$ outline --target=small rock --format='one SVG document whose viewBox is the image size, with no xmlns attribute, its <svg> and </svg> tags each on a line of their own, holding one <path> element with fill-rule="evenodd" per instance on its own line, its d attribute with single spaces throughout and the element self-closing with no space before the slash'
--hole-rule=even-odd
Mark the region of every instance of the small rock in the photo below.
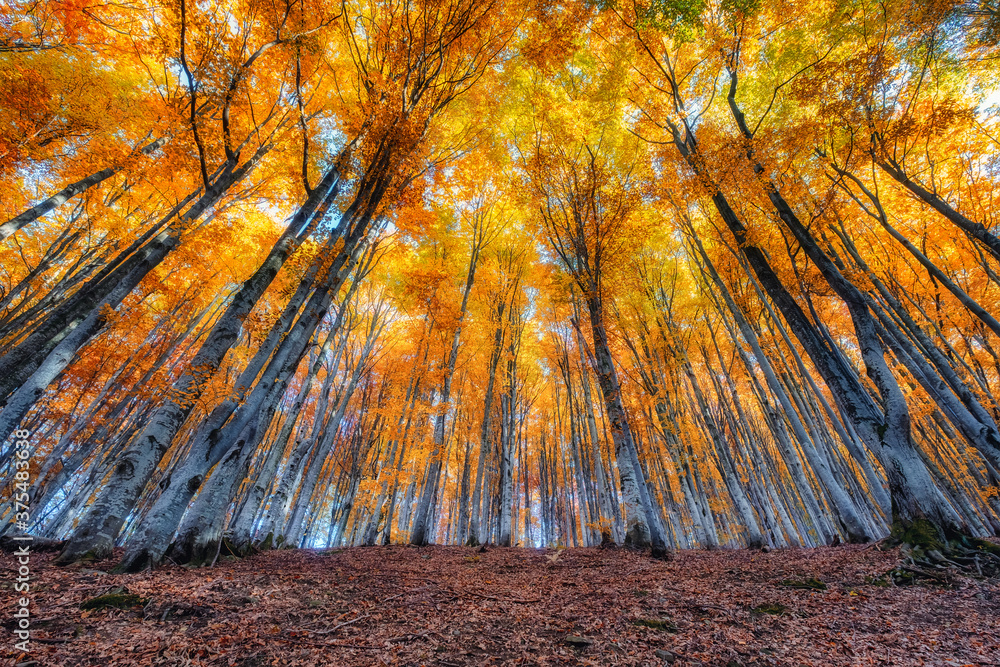
<svg viewBox="0 0 1000 667">
<path fill-rule="evenodd" d="M 772 550 L 770 546 L 766 545 L 765 545 L 761 548 L 761 552 L 765 553 L 769 553 Z"/>
<path fill-rule="evenodd" d="M 673 663 L 677 658 L 676 654 L 672 653 L 671 651 L 660 649 L 654 650 L 654 655 L 658 658 L 663 660 L 667 663 Z"/>
<path fill-rule="evenodd" d="M 593 642 L 593 640 L 587 638 L 574 635 L 570 635 L 565 638 L 565 643 L 577 647 L 583 647 L 591 645 Z"/>
</svg>

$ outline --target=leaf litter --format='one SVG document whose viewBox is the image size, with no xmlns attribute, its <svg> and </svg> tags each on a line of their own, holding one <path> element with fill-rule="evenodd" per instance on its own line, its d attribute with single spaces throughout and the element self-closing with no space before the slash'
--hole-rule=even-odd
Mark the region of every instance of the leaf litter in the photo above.
<svg viewBox="0 0 1000 667">
<path fill-rule="evenodd" d="M 15 665 L 114 666 L 133 665 L 262 667 L 272 665 L 413 665 L 597 665 L 676 666 L 928 665 L 1000 667 L 1000 584 L 994 580 L 958 579 L 951 585 L 893 586 L 884 576 L 898 560 L 898 551 L 855 545 L 812 549 L 683 551 L 666 563 L 629 550 L 430 547 L 388 547 L 269 551 L 202 570 L 170 566 L 132 576 L 107 574 L 114 560 L 67 568 L 51 565 L 52 554 L 33 554 L 31 654 L 10 655 Z M 0 557 L 7 589 L 15 579 L 16 561 L 8 553 Z M 13 627 L 14 594 L 4 597 L 3 615 L 8 633 Z M 136 603 L 130 607 L 89 602 L 110 594 Z"/>
</svg>

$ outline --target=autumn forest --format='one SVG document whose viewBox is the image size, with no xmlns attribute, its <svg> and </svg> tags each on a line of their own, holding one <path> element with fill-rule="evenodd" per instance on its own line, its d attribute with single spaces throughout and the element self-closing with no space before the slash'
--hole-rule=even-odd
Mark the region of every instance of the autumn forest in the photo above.
<svg viewBox="0 0 1000 667">
<path fill-rule="evenodd" d="M 198 566 L 272 549 L 410 544 L 576 547 L 627 545 L 664 557 L 677 550 L 865 544 L 891 536 L 927 548 L 927 565 L 989 566 L 971 551 L 1000 532 L 1000 102 L 997 92 L 1000 19 L 995 2 L 824 0 L 809 2 L 742 0 L 245 0 L 91 3 L 86 0 L 15 0 L 0 10 L 0 460 L 2 529 L 60 541 L 60 564 L 114 557 L 120 572 L 137 572 L 169 563 Z"/>
</svg>

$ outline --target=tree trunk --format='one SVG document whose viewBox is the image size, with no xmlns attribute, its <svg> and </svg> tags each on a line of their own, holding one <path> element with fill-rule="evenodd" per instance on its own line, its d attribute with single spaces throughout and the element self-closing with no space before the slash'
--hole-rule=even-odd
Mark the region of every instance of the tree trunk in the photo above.
<svg viewBox="0 0 1000 667">
<path fill-rule="evenodd" d="M 155 413 L 146 427 L 116 464 L 114 471 L 99 499 L 92 507 L 60 554 L 59 562 L 72 562 L 90 553 L 97 557 L 108 555 L 117 535 L 155 468 L 169 449 L 175 435 L 193 408 L 195 402 L 228 351 L 237 340 L 242 321 L 261 297 L 297 244 L 297 234 L 307 228 L 323 202 L 322 213 L 335 197 L 339 175 L 334 167 L 327 175 L 321 187 L 317 187 L 298 212 L 257 271 L 243 285 L 192 360 L 187 371 L 173 385 L 173 397 Z"/>
<path fill-rule="evenodd" d="M 75 182 L 68 185 L 61 190 L 4 223 L 0 225 L 0 241 L 4 240 L 26 225 L 45 215 L 75 196 L 119 173 L 126 166 L 123 164 L 103 169 Z M 150 155 L 166 143 L 167 137 L 162 137 L 138 149 L 134 154 Z"/>
</svg>

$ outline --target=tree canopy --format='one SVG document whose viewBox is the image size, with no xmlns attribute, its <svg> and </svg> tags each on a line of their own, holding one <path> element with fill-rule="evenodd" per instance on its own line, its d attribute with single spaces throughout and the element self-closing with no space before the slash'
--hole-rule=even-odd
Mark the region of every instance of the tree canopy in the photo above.
<svg viewBox="0 0 1000 667">
<path fill-rule="evenodd" d="M 123 570 L 138 570 L 164 562 L 203 564 L 258 548 L 403 543 L 595 546 L 628 543 L 662 553 L 678 547 L 821 545 L 896 537 L 932 545 L 997 535 L 1000 528 L 1000 120 L 996 6 L 984 1 L 553 0 L 544 2 L 447 0 L 294 0 L 103 4 L 41 0 L 7 4 L 0 27 L 0 422 L 4 527 L 66 540 L 61 562 L 104 556 L 124 544 Z"/>
</svg>

